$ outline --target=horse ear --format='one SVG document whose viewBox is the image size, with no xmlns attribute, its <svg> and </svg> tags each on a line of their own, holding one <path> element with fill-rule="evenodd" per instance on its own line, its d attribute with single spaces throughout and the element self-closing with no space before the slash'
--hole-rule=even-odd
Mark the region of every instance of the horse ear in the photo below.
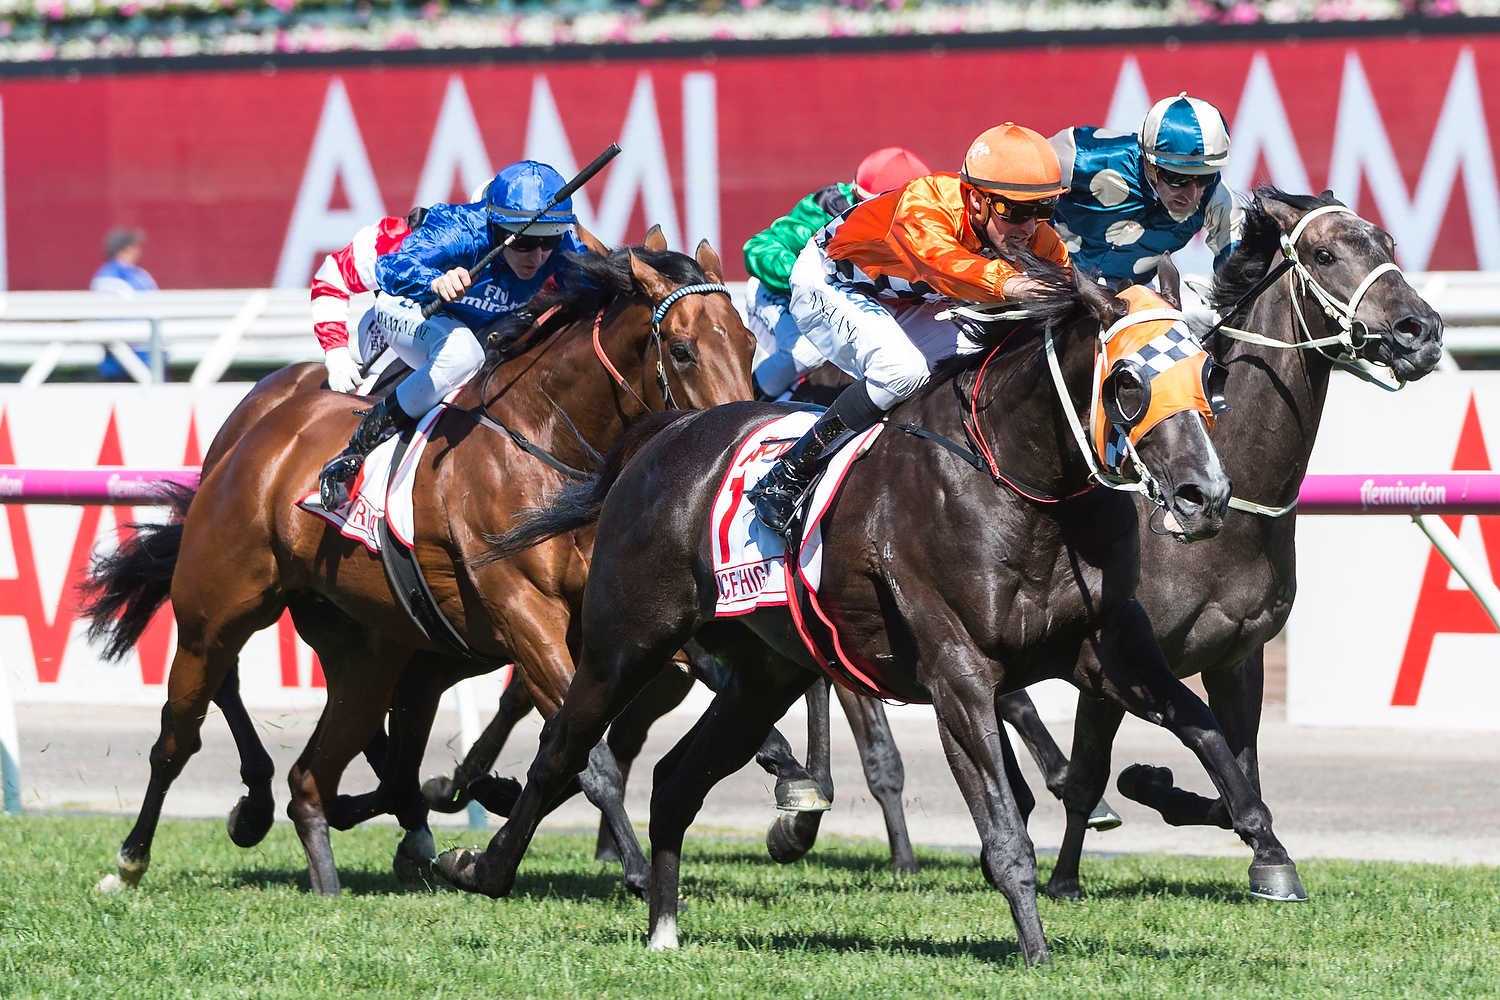
<svg viewBox="0 0 1500 1000">
<path fill-rule="evenodd" d="M 1279 198 L 1270 197 L 1261 199 L 1260 203 L 1262 208 L 1271 218 L 1282 233 L 1289 233 L 1294 229 L 1303 212 Z"/>
<path fill-rule="evenodd" d="M 654 302 L 660 302 L 673 290 L 673 286 L 662 274 L 632 252 L 629 256 L 631 271 L 637 286 Z"/>
<path fill-rule="evenodd" d="M 695 252 L 695 258 L 699 266 L 710 280 L 717 283 L 723 283 L 722 264 L 719 256 L 707 239 L 700 240 Z"/>
<path fill-rule="evenodd" d="M 592 253 L 607 257 L 610 251 L 606 245 L 580 223 L 575 223 L 575 231 L 581 243 Z"/>
<path fill-rule="evenodd" d="M 1095 276 L 1075 264 L 1071 269 L 1074 288 L 1085 305 L 1094 315 L 1101 326 L 1107 327 L 1124 315 L 1128 308 L 1124 302 L 1113 295 L 1095 280 Z"/>
<path fill-rule="evenodd" d="M 664 251 L 668 249 L 667 241 L 660 225 L 653 225 L 647 232 L 643 240 L 642 246 L 646 249 L 656 251 Z"/>
<path fill-rule="evenodd" d="M 1181 275 L 1169 253 L 1162 255 L 1158 263 L 1157 282 L 1160 293 L 1172 308 L 1180 310 L 1182 305 L 1181 286 Z"/>
</svg>

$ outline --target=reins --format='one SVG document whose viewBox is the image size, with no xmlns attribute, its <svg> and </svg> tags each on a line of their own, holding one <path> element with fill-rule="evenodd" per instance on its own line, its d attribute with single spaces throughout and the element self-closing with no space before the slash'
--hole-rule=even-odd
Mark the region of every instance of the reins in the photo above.
<svg viewBox="0 0 1500 1000">
<path fill-rule="evenodd" d="M 574 468 L 531 441 L 519 431 L 510 427 L 491 413 L 489 407 L 515 385 L 514 380 L 491 399 L 487 397 L 488 381 L 501 368 L 498 361 L 485 375 L 480 386 L 480 401 L 466 412 L 482 426 L 506 435 L 525 452 L 566 476 L 580 480 L 589 478 L 590 473 Z M 697 283 L 673 289 L 655 308 L 651 317 L 650 344 L 656 347 L 655 375 L 665 408 L 672 409 L 676 405 L 666 373 L 660 325 L 671 306 L 686 296 L 695 294 L 730 293 L 725 285 L 714 283 Z M 592 325 L 592 342 L 595 355 L 618 387 L 626 391 L 648 412 L 651 408 L 611 362 L 601 342 L 602 323 L 606 309 L 602 306 L 595 315 Z M 554 305 L 537 318 L 533 326 L 539 328 L 558 312 L 561 306 Z M 643 370 L 648 361 L 642 359 Z"/>
</svg>

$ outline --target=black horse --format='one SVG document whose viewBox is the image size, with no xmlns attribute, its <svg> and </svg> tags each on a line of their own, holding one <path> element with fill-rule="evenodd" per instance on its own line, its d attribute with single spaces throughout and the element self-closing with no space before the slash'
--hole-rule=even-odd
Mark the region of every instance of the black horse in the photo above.
<svg viewBox="0 0 1500 1000">
<path fill-rule="evenodd" d="M 945 748 L 979 829 L 985 875 L 1009 900 L 1026 962 L 1049 960 L 1035 901 L 1036 863 L 1024 823 L 1031 804 L 995 714 L 995 694 L 1055 675 L 1172 728 L 1222 783 L 1241 835 L 1255 847 L 1257 865 L 1289 864 L 1268 817 L 1204 705 L 1170 673 L 1133 592 L 1137 575 L 1136 510 L 1130 498 L 1112 490 L 1090 489 L 1096 456 L 1077 445 L 1071 420 L 1080 410 L 1139 415 L 1141 383 L 1106 380 L 1098 408 L 1093 374 L 1102 325 L 1118 319 L 1126 306 L 1085 281 L 1042 298 L 1037 315 L 984 334 L 986 349 L 940 368 L 930 389 L 897 409 L 892 418 L 958 440 L 966 410 L 976 436 L 988 441 L 998 472 L 1029 495 L 987 481 L 951 452 L 915 435 L 889 430 L 877 439 L 825 516 L 822 603 L 846 651 L 878 672 L 889 693 L 934 703 Z M 657 766 L 652 803 L 651 946 L 676 946 L 678 873 L 683 835 L 711 785 L 747 762 L 774 721 L 807 687 L 811 663 L 784 609 L 766 609 L 735 619 L 712 619 L 717 592 L 708 559 L 708 513 L 736 443 L 781 411 L 767 404 L 734 404 L 700 414 L 657 417 L 622 442 L 597 483 L 570 488 L 534 520 L 500 539 L 500 554 L 597 519 L 595 556 L 585 594 L 581 665 L 562 708 L 546 726 L 522 796 L 485 852 L 447 852 L 437 868 L 458 887 L 495 896 L 507 894 L 538 822 L 561 798 L 607 724 L 690 637 L 734 667 L 733 679 L 698 723 Z M 1141 465 L 1154 477 L 1166 527 L 1184 540 L 1212 535 L 1221 525 L 1230 485 L 1205 435 L 1206 407 L 1191 406 L 1159 422 L 1137 445 Z"/>
</svg>

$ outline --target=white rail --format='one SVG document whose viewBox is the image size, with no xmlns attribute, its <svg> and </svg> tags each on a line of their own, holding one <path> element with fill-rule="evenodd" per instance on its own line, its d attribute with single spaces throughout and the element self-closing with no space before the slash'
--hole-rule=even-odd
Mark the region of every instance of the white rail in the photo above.
<svg viewBox="0 0 1500 1000">
<path fill-rule="evenodd" d="M 167 362 L 194 365 L 190 383 L 199 386 L 216 383 L 232 364 L 275 366 L 322 358 L 313 334 L 308 289 L 284 289 L 166 290 L 128 299 L 85 291 L 29 291 L 0 293 L 0 366 L 25 367 L 21 381 L 26 387 L 42 384 L 58 369 L 90 369 L 111 355 L 138 382 L 163 381 Z M 1500 272 L 1418 272 L 1407 276 L 1445 320 L 1445 347 L 1450 355 L 1500 354 Z M 742 301 L 743 283 L 730 284 L 737 307 Z M 369 299 L 360 296 L 350 310 L 357 316 Z"/>
</svg>

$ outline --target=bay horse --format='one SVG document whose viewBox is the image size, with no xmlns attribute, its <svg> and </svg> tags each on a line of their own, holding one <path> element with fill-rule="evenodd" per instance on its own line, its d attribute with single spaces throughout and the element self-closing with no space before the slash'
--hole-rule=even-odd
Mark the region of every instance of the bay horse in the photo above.
<svg viewBox="0 0 1500 1000">
<path fill-rule="evenodd" d="M 492 358 L 434 426 L 415 479 L 416 556 L 441 611 L 472 652 L 467 657 L 426 638 L 395 602 L 378 558 L 295 504 L 311 490 L 321 463 L 338 449 L 354 425 L 353 398 L 342 394 L 296 392 L 252 423 L 201 481 L 182 520 L 140 533 L 92 567 L 89 618 L 107 653 L 118 656 L 134 644 L 157 607 L 171 596 L 179 639 L 142 809 L 120 851 L 114 885 L 133 885 L 144 874 L 163 797 L 200 740 L 199 729 L 207 705 L 237 668 L 238 651 L 250 634 L 273 623 L 285 608 L 324 664 L 329 698 L 311 741 L 291 770 L 289 813 L 305 850 L 313 891 L 336 894 L 339 885 L 327 833 L 387 809 L 396 812 L 415 850 L 431 844 L 415 774 L 441 691 L 461 677 L 513 660 L 544 715 L 556 712 L 574 670 L 567 635 L 583 589 L 589 530 L 558 537 L 516 559 L 471 565 L 484 544 L 481 535 L 565 480 L 564 473 L 520 451 L 525 441 L 561 466 L 586 467 L 641 415 L 668 405 L 702 407 L 750 397 L 751 338 L 722 289 L 719 259 L 705 240 L 696 257 L 635 249 L 577 261 L 586 279 L 539 302 L 559 308 L 530 334 L 530 350 Z M 647 871 L 620 801 L 618 774 L 605 752 L 579 780 L 592 802 L 613 813 L 631 888 L 644 891 Z M 377 793 L 353 799 L 337 793 L 347 763 L 374 739 L 391 707 L 391 753 Z M 270 803 L 268 767 L 246 797 Z"/>
<path fill-rule="evenodd" d="M 1096 391 L 1096 351 L 1127 307 L 1078 274 L 1073 283 L 1027 303 L 1037 313 L 978 335 L 982 350 L 939 368 L 927 390 L 896 408 L 890 419 L 959 441 L 966 416 L 994 459 L 992 482 L 946 447 L 887 427 L 857 464 L 823 518 L 822 606 L 848 655 L 878 671 L 886 694 L 934 704 L 945 751 L 979 829 L 983 873 L 1008 899 L 1027 963 L 1050 960 L 1036 905 L 1036 865 L 1017 788 L 1017 762 L 995 714 L 995 695 L 1052 676 L 1065 676 L 1095 697 L 1107 697 L 1170 729 L 1192 748 L 1229 797 L 1237 829 L 1255 848 L 1258 864 L 1287 862 L 1263 805 L 1237 766 L 1207 707 L 1170 673 L 1134 593 L 1137 571 L 1137 508 L 1119 491 L 1093 488 L 1097 460 L 1074 421 L 1078 412 L 1137 413 L 1141 385 Z M 497 896 L 508 894 L 538 821 L 560 798 L 608 723 L 689 637 L 732 665 L 734 681 L 719 692 L 705 715 L 656 767 L 650 823 L 653 862 L 649 943 L 653 949 L 676 947 L 680 855 L 685 831 L 713 784 L 745 763 L 815 670 L 784 607 L 715 620 L 709 512 L 737 445 L 785 409 L 752 402 L 700 413 L 656 415 L 625 436 L 596 483 L 574 483 L 533 519 L 496 540 L 495 557 L 596 521 L 595 551 L 585 595 L 580 667 L 561 709 L 544 727 L 541 745 L 510 818 L 483 852 L 451 851 L 440 855 L 434 868 L 461 889 Z M 1186 541 L 1218 530 L 1231 489 L 1206 434 L 1207 404 L 1183 408 L 1151 429 L 1137 445 L 1140 462 L 1158 484 L 1163 526 Z"/>
</svg>

